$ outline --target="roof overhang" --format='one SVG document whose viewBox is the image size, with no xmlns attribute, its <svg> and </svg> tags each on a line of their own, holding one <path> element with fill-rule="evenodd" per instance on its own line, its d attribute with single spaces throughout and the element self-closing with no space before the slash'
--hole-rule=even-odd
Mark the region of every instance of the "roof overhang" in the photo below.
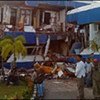
<svg viewBox="0 0 100 100">
<path fill-rule="evenodd" d="M 56 6 L 60 6 L 71 7 L 75 8 L 80 7 L 86 5 L 88 5 L 92 3 L 92 1 L 61 1 L 57 0 L 51 1 L 47 1 L 43 0 L 39 1 L 38 0 L 36 1 L 25 1 L 25 4 L 33 7 L 38 7 L 39 4 L 47 4 Z"/>
<path fill-rule="evenodd" d="M 100 3 L 93 3 L 93 4 L 81 7 L 75 9 L 70 11 L 69 10 L 66 17 L 66 21 L 68 22 L 72 22 L 70 23 L 75 22 L 78 24 L 84 24 L 95 23 L 100 22 L 100 12 L 99 14 L 100 10 Z"/>
</svg>

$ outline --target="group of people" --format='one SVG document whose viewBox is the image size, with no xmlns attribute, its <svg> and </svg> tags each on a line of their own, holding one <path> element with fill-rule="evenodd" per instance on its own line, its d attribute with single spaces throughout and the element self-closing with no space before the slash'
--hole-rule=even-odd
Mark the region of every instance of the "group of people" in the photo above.
<svg viewBox="0 0 100 100">
<path fill-rule="evenodd" d="M 93 79 L 93 75 L 94 73 L 97 69 L 96 64 L 97 66 L 98 60 L 95 59 L 94 61 L 92 58 L 88 57 L 90 58 L 87 58 L 84 62 L 84 60 L 81 55 L 76 55 L 76 58 L 77 62 L 75 68 L 75 75 L 77 79 L 77 85 L 79 94 L 78 98 L 80 99 L 84 99 L 84 87 L 92 87 L 92 86 L 94 87 Z M 34 75 L 33 73 L 34 77 L 34 82 L 37 86 L 38 94 L 39 97 L 43 97 L 44 91 L 44 85 L 45 87 L 44 83 L 45 85 L 44 81 L 48 75 L 52 76 L 56 69 L 55 68 L 51 68 L 46 66 L 46 67 L 41 65 L 41 66 L 40 68 L 39 64 L 35 64 L 37 65 L 34 65 Z M 94 94 L 95 96 L 95 91 Z"/>
<path fill-rule="evenodd" d="M 76 67 L 75 74 L 75 75 L 77 79 L 77 85 L 79 94 L 78 98 L 80 99 L 84 99 L 84 86 L 88 87 L 92 87 L 92 84 L 94 88 L 93 79 L 93 77 L 92 79 L 95 69 L 96 71 L 96 66 L 98 63 L 98 61 L 96 60 L 92 61 L 91 58 L 87 58 L 86 61 L 84 61 L 81 55 L 77 55 L 76 59 L 77 59 Z M 95 90 L 94 94 L 96 92 Z M 94 95 L 95 97 L 95 94 Z"/>
</svg>

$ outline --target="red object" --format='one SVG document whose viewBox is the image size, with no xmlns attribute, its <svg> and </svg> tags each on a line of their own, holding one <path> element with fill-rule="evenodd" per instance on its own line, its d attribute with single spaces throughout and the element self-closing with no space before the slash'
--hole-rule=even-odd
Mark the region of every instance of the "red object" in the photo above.
<svg viewBox="0 0 100 100">
<path fill-rule="evenodd" d="M 94 59 L 94 62 L 97 63 L 98 61 L 98 59 Z"/>
</svg>

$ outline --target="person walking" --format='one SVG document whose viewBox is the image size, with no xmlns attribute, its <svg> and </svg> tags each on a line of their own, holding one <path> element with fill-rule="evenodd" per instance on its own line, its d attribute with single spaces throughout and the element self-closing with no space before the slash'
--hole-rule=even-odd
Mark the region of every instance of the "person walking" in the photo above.
<svg viewBox="0 0 100 100">
<path fill-rule="evenodd" d="M 75 75 L 77 78 L 77 85 L 79 94 L 78 99 L 84 99 L 84 79 L 86 71 L 85 68 L 85 64 L 82 60 L 82 56 L 81 55 L 77 55 L 76 57 L 77 61 L 75 73 Z"/>
</svg>

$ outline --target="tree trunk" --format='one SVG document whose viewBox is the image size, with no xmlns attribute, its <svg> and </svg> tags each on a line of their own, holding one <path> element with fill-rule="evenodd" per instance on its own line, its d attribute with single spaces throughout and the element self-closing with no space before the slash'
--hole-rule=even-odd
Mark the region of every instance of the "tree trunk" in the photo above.
<svg viewBox="0 0 100 100">
<path fill-rule="evenodd" d="M 2 68 L 2 72 L 3 78 L 5 75 L 3 63 L 3 58 L 1 58 Z"/>
<path fill-rule="evenodd" d="M 11 67 L 16 68 L 16 61 L 15 52 L 14 54 L 14 59 L 13 66 Z"/>
<path fill-rule="evenodd" d="M 0 64 L 1 73 L 0 73 L 3 77 L 4 80 L 5 75 L 3 63 L 3 59 L 1 55 L 0 57 L 0 61 L 1 59 Z"/>
<path fill-rule="evenodd" d="M 11 65 L 12 69 L 16 68 L 16 61 L 15 50 L 15 44 L 14 46 L 14 53 L 13 51 L 14 55 L 14 58 L 12 63 L 12 67 Z"/>
</svg>

